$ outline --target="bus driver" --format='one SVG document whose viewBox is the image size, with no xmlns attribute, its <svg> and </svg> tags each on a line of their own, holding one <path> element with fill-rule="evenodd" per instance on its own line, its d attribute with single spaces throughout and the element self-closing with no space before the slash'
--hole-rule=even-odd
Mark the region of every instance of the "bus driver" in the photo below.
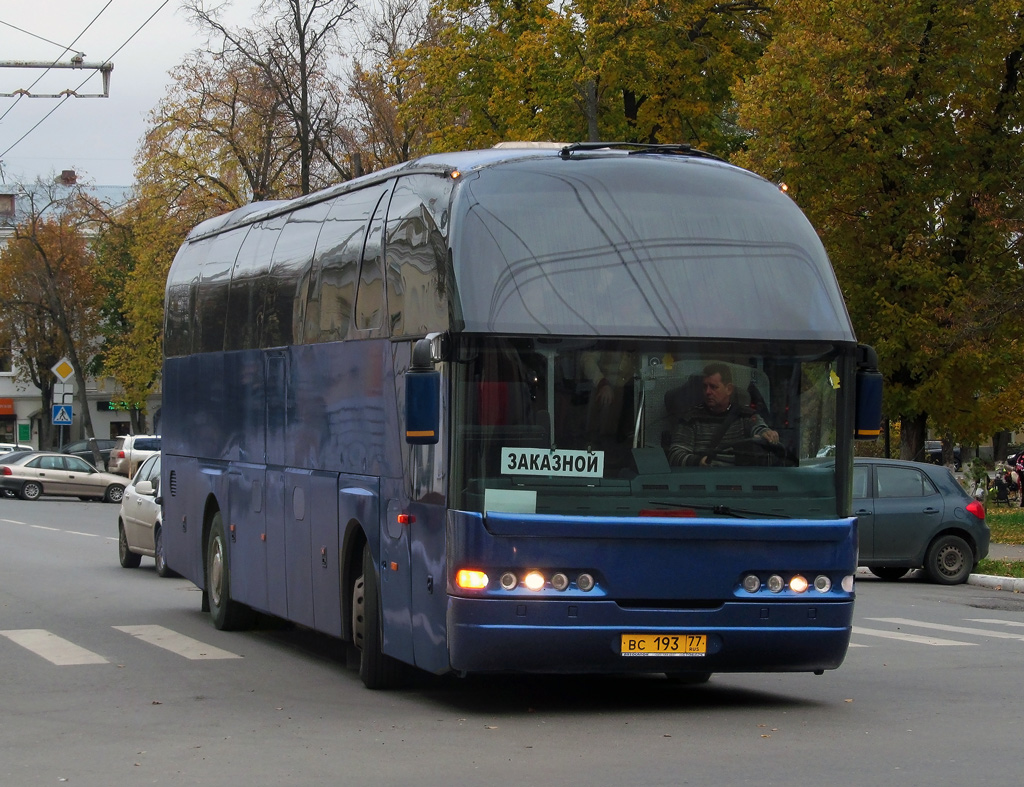
<svg viewBox="0 0 1024 787">
<path fill-rule="evenodd" d="M 730 367 L 723 363 L 710 363 L 703 370 L 703 402 L 693 407 L 684 415 L 676 429 L 669 450 L 669 463 L 676 466 L 733 465 L 737 463 L 736 444 L 757 437 L 772 444 L 778 443 L 779 437 L 752 408 L 739 405 L 734 398 L 735 389 Z"/>
</svg>

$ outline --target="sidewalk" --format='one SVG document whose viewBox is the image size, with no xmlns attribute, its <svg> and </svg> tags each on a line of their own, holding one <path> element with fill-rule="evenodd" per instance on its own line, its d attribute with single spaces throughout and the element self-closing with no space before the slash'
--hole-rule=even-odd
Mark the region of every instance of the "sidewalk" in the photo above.
<svg viewBox="0 0 1024 787">
<path fill-rule="evenodd" d="M 971 574 L 968 580 L 968 584 L 998 590 L 1003 590 L 1018 593 L 1024 592 L 1024 579 L 1018 578 L 1001 577 L 981 574 Z M 1024 560 L 1024 545 L 1018 545 L 996 544 L 990 544 L 988 558 L 995 560 Z"/>
</svg>

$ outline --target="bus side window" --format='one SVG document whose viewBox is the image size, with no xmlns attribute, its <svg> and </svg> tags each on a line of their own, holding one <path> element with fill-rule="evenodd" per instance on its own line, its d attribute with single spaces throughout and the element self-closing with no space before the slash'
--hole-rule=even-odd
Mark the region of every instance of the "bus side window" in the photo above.
<svg viewBox="0 0 1024 787">
<path fill-rule="evenodd" d="M 377 186 L 343 194 L 330 201 L 331 208 L 319 236 L 313 268 L 313 282 L 306 307 L 304 339 L 306 343 L 345 340 L 352 319 L 360 261 L 370 219 L 386 187 Z"/>
<path fill-rule="evenodd" d="M 266 221 L 257 223 L 250 228 L 240 249 L 232 272 L 226 319 L 224 350 L 254 349 L 260 346 L 267 278 L 274 249 L 287 217 L 280 216 Z"/>
<path fill-rule="evenodd" d="M 386 193 L 381 199 L 373 216 L 363 252 L 355 308 L 354 328 L 358 331 L 379 330 L 383 325 L 383 318 L 386 308 L 383 275 L 383 233 L 388 196 Z"/>
<path fill-rule="evenodd" d="M 231 272 L 247 229 L 241 228 L 214 237 L 207 257 L 203 264 L 197 295 L 197 324 L 193 350 L 204 352 L 223 351 L 225 344 L 225 321 L 228 305 Z"/>
<path fill-rule="evenodd" d="M 424 335 L 429 332 L 446 330 L 448 326 L 447 255 L 445 237 L 448 204 L 452 183 L 450 178 L 433 175 L 414 175 L 401 178 L 397 184 L 389 205 L 386 239 L 387 298 L 392 335 Z"/>
<path fill-rule="evenodd" d="M 290 214 L 289 218 L 275 246 L 266 295 L 263 338 L 261 343 L 263 347 L 273 347 L 291 344 L 299 341 L 304 317 L 309 281 L 317 240 L 330 206 L 324 203 L 318 203 Z"/>
</svg>

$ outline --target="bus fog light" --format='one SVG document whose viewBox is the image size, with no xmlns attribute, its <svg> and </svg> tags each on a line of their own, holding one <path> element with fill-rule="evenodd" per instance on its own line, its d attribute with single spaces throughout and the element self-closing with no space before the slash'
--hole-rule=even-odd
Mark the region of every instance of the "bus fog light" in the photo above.
<svg viewBox="0 0 1024 787">
<path fill-rule="evenodd" d="M 593 589 L 595 585 L 595 581 L 592 575 L 585 573 L 578 575 L 576 582 L 578 588 L 582 591 L 587 592 Z"/>
<path fill-rule="evenodd" d="M 534 571 L 527 574 L 524 579 L 524 584 L 530 591 L 539 591 L 543 589 L 545 585 L 545 578 L 538 572 Z"/>
<path fill-rule="evenodd" d="M 760 579 L 756 575 L 750 574 L 743 578 L 742 582 L 742 586 L 748 593 L 755 593 L 760 589 L 761 585 Z"/>
<path fill-rule="evenodd" d="M 790 579 L 789 587 L 792 591 L 798 593 L 806 592 L 809 586 L 807 579 L 801 575 L 796 575 Z"/>
<path fill-rule="evenodd" d="M 478 590 L 486 589 L 488 582 L 488 578 L 485 572 L 476 570 L 470 570 L 464 569 L 458 571 L 456 575 L 456 584 L 459 588 Z"/>
<path fill-rule="evenodd" d="M 514 573 L 510 572 L 505 572 L 500 579 L 501 586 L 506 590 L 514 590 L 518 584 L 518 579 Z"/>
<path fill-rule="evenodd" d="M 831 580 L 826 575 L 818 575 L 814 581 L 814 586 L 815 590 L 821 593 L 826 593 L 830 591 L 832 586 Z"/>
<path fill-rule="evenodd" d="M 569 585 L 569 578 L 563 573 L 556 573 L 551 578 L 551 584 L 554 589 L 558 591 L 563 591 L 567 589 Z"/>
<path fill-rule="evenodd" d="M 843 577 L 841 584 L 842 589 L 847 592 L 852 593 L 854 589 L 854 575 L 847 575 Z"/>
<path fill-rule="evenodd" d="M 769 590 L 773 593 L 778 593 L 782 591 L 785 585 L 785 583 L 782 577 L 778 575 L 773 575 L 769 577 L 767 584 Z"/>
</svg>

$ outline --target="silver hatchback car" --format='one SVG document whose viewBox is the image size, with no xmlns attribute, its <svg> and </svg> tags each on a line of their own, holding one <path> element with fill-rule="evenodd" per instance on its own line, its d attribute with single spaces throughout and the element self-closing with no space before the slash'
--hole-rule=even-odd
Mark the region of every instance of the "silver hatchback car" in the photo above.
<svg viewBox="0 0 1024 787">
<path fill-rule="evenodd" d="M 126 568 L 135 568 L 140 565 L 142 556 L 154 557 L 158 575 L 162 577 L 173 576 L 173 572 L 168 569 L 164 557 L 162 533 L 162 501 L 160 495 L 160 454 L 156 454 L 145 461 L 140 467 L 134 478 L 125 490 L 118 518 L 118 544 L 120 565 Z"/>
</svg>

